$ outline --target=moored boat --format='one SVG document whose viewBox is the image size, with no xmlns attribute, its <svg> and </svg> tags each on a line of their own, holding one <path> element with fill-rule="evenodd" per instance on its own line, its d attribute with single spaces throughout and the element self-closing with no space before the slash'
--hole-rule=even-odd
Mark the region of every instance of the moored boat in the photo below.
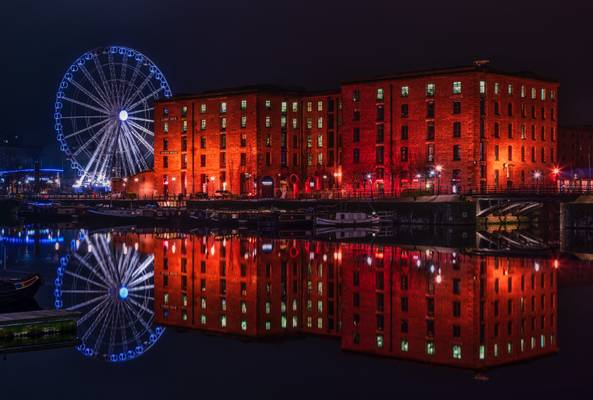
<svg viewBox="0 0 593 400">
<path fill-rule="evenodd" d="M 336 212 L 334 218 L 328 218 L 316 217 L 315 221 L 316 225 L 321 226 L 359 226 L 379 224 L 381 221 L 380 217 L 360 212 Z"/>
<path fill-rule="evenodd" d="M 41 283 L 41 276 L 38 274 L 32 274 L 22 278 L 0 278 L 0 304 L 6 304 L 21 301 L 28 298 L 32 298 L 36 293 Z"/>
</svg>

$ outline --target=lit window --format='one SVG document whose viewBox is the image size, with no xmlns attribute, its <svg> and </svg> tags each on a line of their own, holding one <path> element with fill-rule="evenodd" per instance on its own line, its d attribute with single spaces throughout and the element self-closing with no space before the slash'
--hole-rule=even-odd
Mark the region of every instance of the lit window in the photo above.
<svg viewBox="0 0 593 400">
<path fill-rule="evenodd" d="M 454 345 L 452 349 L 452 355 L 454 359 L 461 359 L 461 346 L 459 345 Z"/>
<path fill-rule="evenodd" d="M 298 120 L 297 118 L 293 118 L 292 121 L 292 125 L 293 129 L 297 129 L 298 127 Z"/>
<path fill-rule="evenodd" d="M 323 153 L 318 153 L 317 158 L 317 163 L 319 166 L 323 165 Z"/>
<path fill-rule="evenodd" d="M 292 110 L 293 112 L 297 112 L 298 110 L 298 102 L 292 102 Z"/>
<path fill-rule="evenodd" d="M 164 122 L 163 125 L 163 131 L 166 133 L 170 132 L 169 131 L 169 126 L 168 122 Z"/>
<path fill-rule="evenodd" d="M 201 113 L 205 113 L 207 110 L 206 104 L 204 103 L 200 105 L 200 111 Z"/>
<path fill-rule="evenodd" d="M 221 118 L 221 127 L 222 129 L 226 129 L 227 121 L 226 117 L 222 117 L 224 118 Z"/>
<path fill-rule="evenodd" d="M 220 319 L 220 323 L 222 328 L 225 328 L 227 325 L 227 319 L 225 315 L 222 315 Z"/>
<path fill-rule="evenodd" d="M 244 315 L 245 314 L 247 313 L 247 303 L 245 301 L 241 301 L 241 311 Z"/>
<path fill-rule="evenodd" d="M 461 94 L 462 92 L 462 83 L 459 81 L 455 81 L 457 82 L 453 82 L 453 94 Z"/>
<path fill-rule="evenodd" d="M 271 323 L 270 321 L 266 321 L 265 324 L 265 328 L 266 330 L 270 330 L 271 328 Z"/>
<path fill-rule="evenodd" d="M 319 134 L 317 138 L 317 147 L 319 147 L 319 148 L 323 147 L 323 135 L 321 134 Z"/>
<path fill-rule="evenodd" d="M 323 320 L 322 318 L 318 318 L 317 321 L 317 327 L 318 329 L 322 329 L 323 327 Z"/>
<path fill-rule="evenodd" d="M 555 99 L 555 92 L 554 90 L 550 90 L 550 99 L 553 100 Z"/>
<path fill-rule="evenodd" d="M 270 108 L 271 110 L 271 100 L 265 100 L 265 108 L 269 110 Z"/>
<path fill-rule="evenodd" d="M 281 318 L 281 326 L 282 328 L 286 328 L 287 326 L 287 319 L 285 315 L 282 315 Z"/>
<path fill-rule="evenodd" d="M 480 345 L 479 350 L 479 358 L 480 360 L 484 360 L 485 358 L 485 347 L 484 345 Z"/>
<path fill-rule="evenodd" d="M 271 127 L 271 118 L 270 116 L 266 116 L 265 119 L 265 125 L 267 128 Z"/>
<path fill-rule="evenodd" d="M 227 109 L 227 103 L 225 102 L 221 102 L 220 105 L 220 112 L 222 113 L 226 113 Z"/>
<path fill-rule="evenodd" d="M 542 88 L 540 91 L 540 97 L 542 101 L 545 101 L 546 99 L 546 89 Z"/>
<path fill-rule="evenodd" d="M 383 100 L 384 98 L 384 90 L 383 88 L 379 88 L 377 89 L 376 98 L 378 100 Z"/>
<path fill-rule="evenodd" d="M 323 111 L 323 101 L 318 101 L 317 104 L 317 111 Z"/>
<path fill-rule="evenodd" d="M 205 130 L 206 128 L 206 119 L 201 119 L 200 124 L 200 128 L 201 130 Z"/>
<path fill-rule="evenodd" d="M 281 104 L 281 111 L 282 113 L 286 113 L 288 108 L 287 103 L 286 101 L 282 101 Z"/>
<path fill-rule="evenodd" d="M 282 115 L 281 118 L 281 128 L 285 128 L 287 123 L 287 119 L 285 115 Z"/>
<path fill-rule="evenodd" d="M 241 119 L 241 128 L 245 128 L 247 124 L 247 118 L 246 116 L 242 116 Z"/>
<path fill-rule="evenodd" d="M 409 344 L 407 340 L 402 340 L 400 344 L 401 351 L 406 352 L 408 352 L 409 348 Z"/>
<path fill-rule="evenodd" d="M 182 109 L 181 113 L 183 118 L 185 118 L 187 116 L 188 108 L 187 106 L 183 106 Z"/>
<path fill-rule="evenodd" d="M 269 301 L 265 303 L 265 312 L 266 314 L 270 314 L 271 310 L 271 304 Z"/>
<path fill-rule="evenodd" d="M 323 127 L 323 117 L 318 117 L 317 123 L 317 127 L 320 129 L 324 128 Z"/>
<path fill-rule="evenodd" d="M 376 338 L 376 342 L 377 348 L 383 348 L 384 342 L 384 340 L 383 335 L 377 335 Z"/>
<path fill-rule="evenodd" d="M 408 97 L 409 93 L 409 86 L 402 86 L 401 89 L 401 96 L 404 97 Z"/>
<path fill-rule="evenodd" d="M 241 323 L 241 329 L 244 331 L 248 330 L 247 329 L 247 322 L 246 320 L 242 320 Z"/>
<path fill-rule="evenodd" d="M 200 320 L 201 324 L 204 325 L 205 325 L 207 321 L 206 316 L 207 315 L 201 315 Z"/>
<path fill-rule="evenodd" d="M 241 110 L 246 110 L 247 106 L 247 100 L 243 99 L 242 99 L 240 105 L 241 103 Z"/>
<path fill-rule="evenodd" d="M 500 84 L 497 82 L 495 82 L 494 87 L 494 91 L 495 95 L 498 95 L 500 92 Z"/>
<path fill-rule="evenodd" d="M 187 321 L 188 317 L 187 312 L 186 310 L 182 310 L 182 319 L 183 321 Z"/>
<path fill-rule="evenodd" d="M 429 355 L 434 355 L 435 351 L 435 346 L 434 342 L 426 342 L 426 353 Z"/>
<path fill-rule="evenodd" d="M 165 305 L 168 304 L 169 300 L 169 294 L 167 293 L 166 292 L 163 296 L 163 301 Z"/>
<path fill-rule="evenodd" d="M 165 115 L 165 117 L 169 115 L 169 111 L 168 107 L 164 107 L 162 111 L 163 115 L 164 117 Z"/>
<path fill-rule="evenodd" d="M 427 96 L 431 97 L 435 95 L 435 84 L 433 83 L 428 83 L 426 86 L 426 96 Z"/>
<path fill-rule="evenodd" d="M 536 88 L 531 88 L 531 97 L 532 99 L 536 99 L 537 95 L 537 91 Z"/>
<path fill-rule="evenodd" d="M 182 132 L 187 132 L 188 128 L 188 122 L 187 120 L 183 120 L 182 123 Z"/>
<path fill-rule="evenodd" d="M 522 98 L 526 97 L 526 90 L 525 85 L 521 85 L 521 96 Z"/>
<path fill-rule="evenodd" d="M 479 84 L 479 88 L 480 94 L 485 94 L 486 92 L 486 82 L 484 81 L 480 81 Z"/>
<path fill-rule="evenodd" d="M 307 112 L 312 112 L 312 102 L 308 101 L 310 102 L 307 102 Z"/>
<path fill-rule="evenodd" d="M 508 354 L 512 354 L 512 344 L 513 343 L 509 342 L 507 344 L 507 352 Z"/>
<path fill-rule="evenodd" d="M 512 84 L 508 84 L 507 91 L 508 95 L 513 95 L 513 86 Z"/>
<path fill-rule="evenodd" d="M 308 117 L 306 123 L 307 130 L 308 129 L 312 129 L 312 118 Z"/>
</svg>

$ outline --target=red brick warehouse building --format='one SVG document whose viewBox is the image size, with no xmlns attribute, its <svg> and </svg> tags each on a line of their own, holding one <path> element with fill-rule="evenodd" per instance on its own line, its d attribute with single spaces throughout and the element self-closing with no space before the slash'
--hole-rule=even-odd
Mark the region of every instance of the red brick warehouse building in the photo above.
<svg viewBox="0 0 593 400">
<path fill-rule="evenodd" d="M 410 72 L 368 80 L 349 82 L 342 85 L 343 118 L 342 133 L 344 187 L 356 192 L 397 194 L 406 189 L 427 189 L 444 193 L 524 187 L 551 184 L 554 178 L 552 174 L 557 161 L 557 83 L 527 73 L 513 74 L 491 69 L 486 63 L 476 62 L 473 66 Z"/>
<path fill-rule="evenodd" d="M 558 83 L 529 73 L 510 73 L 492 69 L 486 62 L 477 62 L 470 66 L 410 72 L 379 78 L 344 83 L 340 91 L 312 93 L 303 90 L 272 87 L 246 87 L 178 97 L 157 102 L 155 108 L 154 172 L 142 174 L 129 182 L 127 190 L 142 195 L 168 195 L 228 192 L 234 195 L 289 198 L 315 193 L 350 195 L 399 195 L 405 191 L 428 191 L 434 193 L 462 193 L 491 190 L 532 189 L 555 184 L 557 168 L 557 103 Z"/>
<path fill-rule="evenodd" d="M 307 93 L 301 90 L 272 87 L 247 87 L 179 97 L 158 102 L 155 106 L 154 185 L 157 194 L 168 195 L 205 193 L 211 195 L 221 191 L 243 196 L 282 197 L 296 197 L 303 192 L 307 193 L 336 187 L 339 175 L 337 165 L 338 155 L 338 116 L 339 92 Z"/>
</svg>

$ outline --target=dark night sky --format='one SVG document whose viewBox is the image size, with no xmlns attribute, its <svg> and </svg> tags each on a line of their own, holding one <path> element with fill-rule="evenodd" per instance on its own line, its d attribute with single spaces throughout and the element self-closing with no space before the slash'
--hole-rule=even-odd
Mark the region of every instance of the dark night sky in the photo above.
<svg viewBox="0 0 593 400">
<path fill-rule="evenodd" d="M 409 69 L 470 64 L 475 59 L 489 58 L 496 67 L 512 70 L 531 70 L 561 80 L 560 123 L 592 123 L 593 59 L 592 2 L 588 0 L 538 1 L 527 0 L 503 1 L 400 1 L 302 0 L 291 1 L 187 0 L 20 0 L 3 2 L 0 6 L 0 42 L 3 52 L 0 64 L 3 92 L 0 98 L 3 122 L 0 134 L 20 133 L 38 143 L 51 143 L 55 140 L 52 128 L 52 107 L 56 88 L 67 66 L 84 51 L 103 45 L 119 44 L 137 49 L 152 58 L 165 74 L 175 93 L 246 84 L 267 83 L 298 85 L 315 89 L 337 87 L 340 81 Z"/>
</svg>

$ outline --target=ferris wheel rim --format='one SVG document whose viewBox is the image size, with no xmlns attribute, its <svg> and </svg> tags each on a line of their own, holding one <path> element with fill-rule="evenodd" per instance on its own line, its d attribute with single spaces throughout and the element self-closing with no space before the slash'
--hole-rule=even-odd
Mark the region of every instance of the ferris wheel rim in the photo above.
<svg viewBox="0 0 593 400">
<path fill-rule="evenodd" d="M 111 176 L 110 168 L 114 162 L 119 162 L 123 177 L 149 169 L 154 153 L 152 145 L 141 138 L 154 137 L 153 129 L 154 119 L 142 117 L 155 111 L 151 101 L 160 97 L 169 98 L 172 94 L 169 84 L 165 76 L 153 60 L 141 52 L 125 46 L 102 46 L 85 52 L 73 61 L 62 77 L 57 90 L 54 105 L 54 129 L 60 149 L 64 153 L 79 177 L 78 185 L 97 182 L 106 184 Z M 79 115 L 68 115 L 63 111 L 67 103 L 70 109 L 85 111 Z M 80 129 L 69 131 L 65 127 L 68 121 L 73 128 L 82 125 Z M 93 133 L 82 143 L 82 134 Z M 83 99 L 70 96 L 74 93 Z M 117 139 L 105 140 L 106 137 L 113 138 L 117 136 Z"/>
</svg>

